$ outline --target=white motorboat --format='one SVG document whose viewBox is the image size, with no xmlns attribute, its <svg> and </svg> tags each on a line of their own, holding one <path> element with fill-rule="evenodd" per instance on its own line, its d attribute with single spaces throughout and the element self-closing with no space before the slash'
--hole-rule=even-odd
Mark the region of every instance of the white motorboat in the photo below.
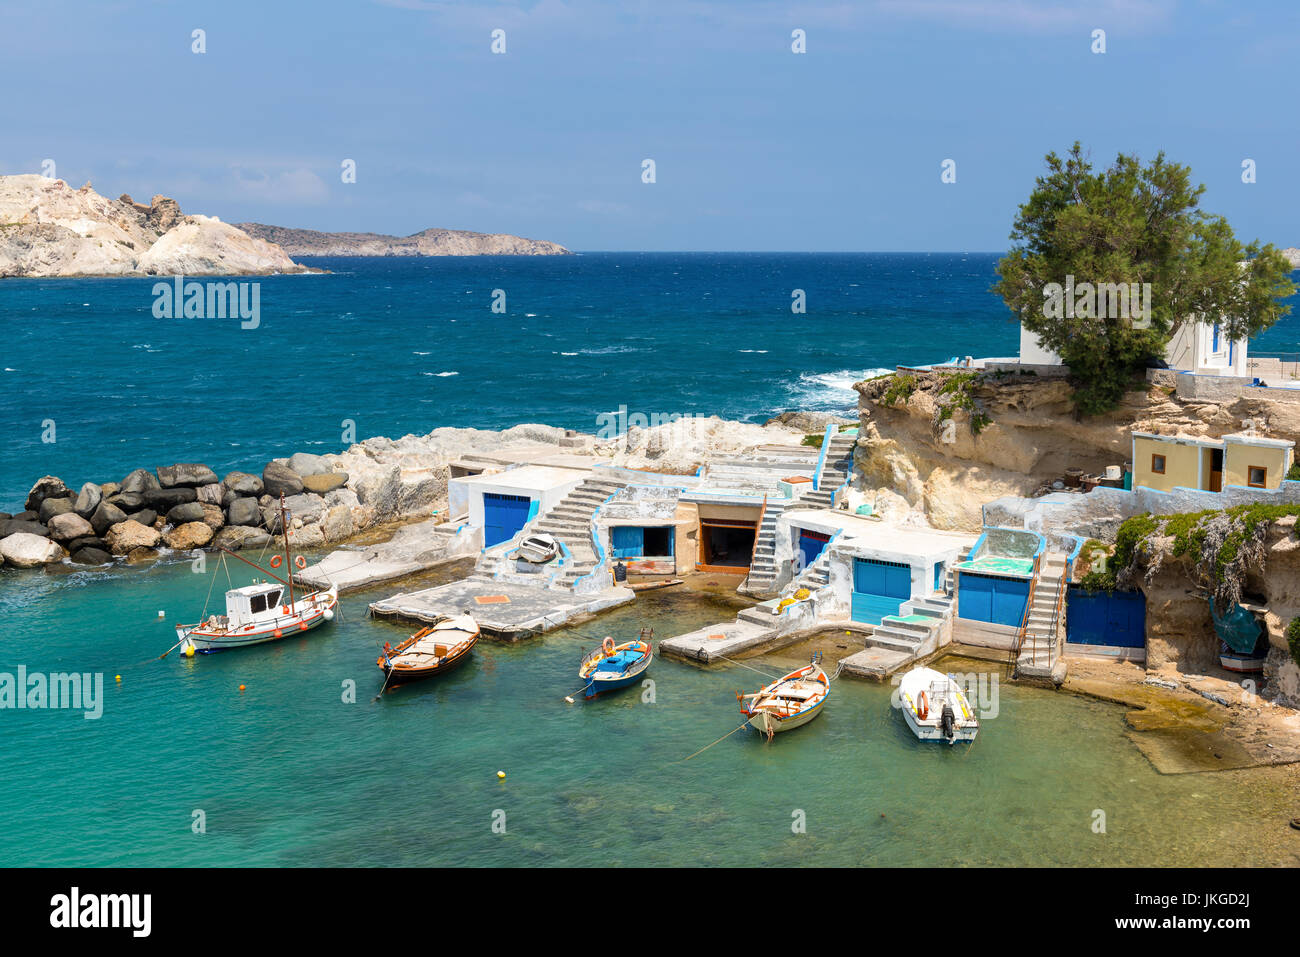
<svg viewBox="0 0 1300 957">
<path fill-rule="evenodd" d="M 952 677 L 924 667 L 916 667 L 902 677 L 899 688 L 900 707 L 910 728 L 923 741 L 947 741 L 950 745 L 960 741 L 973 741 L 979 729 L 979 724 L 961 687 Z"/>
<path fill-rule="evenodd" d="M 544 533 L 535 533 L 525 538 L 515 551 L 514 556 L 532 564 L 544 564 L 554 559 L 559 552 L 559 542 L 551 535 Z"/>
</svg>

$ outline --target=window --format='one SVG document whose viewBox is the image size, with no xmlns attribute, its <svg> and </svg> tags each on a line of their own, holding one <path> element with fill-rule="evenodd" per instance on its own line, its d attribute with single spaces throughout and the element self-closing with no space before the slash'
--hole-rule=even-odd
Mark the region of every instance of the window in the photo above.
<svg viewBox="0 0 1300 957">
<path fill-rule="evenodd" d="M 1251 487 L 1262 488 L 1267 487 L 1267 467 L 1248 466 L 1247 472 L 1248 484 Z"/>
<path fill-rule="evenodd" d="M 280 597 L 281 591 L 272 591 L 267 593 L 267 597 L 266 599 L 268 608 L 273 608 L 278 602 Z"/>
<path fill-rule="evenodd" d="M 265 611 L 267 607 L 267 596 L 264 594 L 250 596 L 250 611 L 255 614 Z"/>
<path fill-rule="evenodd" d="M 1217 323 L 1213 325 L 1212 346 L 1212 353 L 1218 354 L 1220 350 L 1220 327 Z"/>
<path fill-rule="evenodd" d="M 1166 456 L 1158 454 L 1152 454 L 1151 471 L 1156 474 L 1165 474 L 1166 466 Z"/>
</svg>

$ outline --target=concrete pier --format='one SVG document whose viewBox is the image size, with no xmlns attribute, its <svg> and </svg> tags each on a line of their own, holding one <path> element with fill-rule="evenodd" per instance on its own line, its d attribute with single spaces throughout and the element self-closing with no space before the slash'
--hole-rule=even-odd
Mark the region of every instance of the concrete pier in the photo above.
<svg viewBox="0 0 1300 957">
<path fill-rule="evenodd" d="M 635 593 L 626 587 L 614 587 L 590 594 L 575 594 L 571 592 L 477 577 L 462 580 L 409 593 L 403 593 L 372 603 L 369 607 L 372 616 L 418 623 L 429 623 L 440 617 L 468 613 L 477 621 L 484 636 L 511 642 L 522 640 L 554 629 L 579 616 L 593 614 L 634 601 Z"/>
<path fill-rule="evenodd" d="M 314 588 L 326 588 L 333 584 L 344 592 L 419 573 L 448 562 L 477 555 L 479 542 L 474 530 L 430 520 L 399 528 L 390 541 L 360 548 L 344 548 L 333 551 L 320 561 L 295 574 L 294 581 L 298 584 Z"/>
<path fill-rule="evenodd" d="M 725 657 L 734 657 L 746 651 L 765 646 L 777 637 L 777 630 L 752 622 L 739 619 L 710 626 L 665 640 L 660 645 L 660 654 L 706 663 Z"/>
</svg>

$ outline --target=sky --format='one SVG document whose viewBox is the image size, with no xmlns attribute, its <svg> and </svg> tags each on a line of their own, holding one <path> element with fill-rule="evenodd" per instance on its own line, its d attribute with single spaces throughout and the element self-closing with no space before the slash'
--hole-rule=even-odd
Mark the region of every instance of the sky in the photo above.
<svg viewBox="0 0 1300 957">
<path fill-rule="evenodd" d="M 1213 0 L 871 0 L 811 3 L 706 0 L 479 2 L 357 0 L 188 2 L 184 0 L 2 1 L 0 5 L 0 173 L 38 172 L 51 159 L 56 177 L 109 195 L 171 196 L 188 212 L 302 228 L 408 234 L 430 227 L 513 233 L 582 250 L 849 251 L 999 251 L 1050 150 L 1064 152 L 1077 138 L 1101 165 L 1122 151 L 1149 158 L 1162 150 L 1207 186 L 1202 208 L 1228 217 L 1239 238 L 1300 247 L 1300 124 L 1295 119 L 1293 64 L 1300 59 L 1300 3 Z M 505 53 L 492 52 L 493 30 L 504 30 Z M 806 53 L 792 51 L 794 30 L 804 30 Z M 1254 160 L 1255 183 L 1241 181 L 1245 160 Z M 355 182 L 343 182 L 344 161 L 355 161 Z M 646 159 L 654 160 L 654 183 L 642 182 Z M 955 163 L 955 182 L 943 182 L 944 161 Z M 1104 31 L 1105 53 L 1094 52 L 1096 30 Z M 193 52 L 199 29 L 206 52 Z"/>
</svg>

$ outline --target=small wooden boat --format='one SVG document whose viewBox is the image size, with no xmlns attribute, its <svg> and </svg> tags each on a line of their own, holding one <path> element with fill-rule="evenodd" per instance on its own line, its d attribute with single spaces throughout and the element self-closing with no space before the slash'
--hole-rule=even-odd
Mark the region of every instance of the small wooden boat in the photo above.
<svg viewBox="0 0 1300 957">
<path fill-rule="evenodd" d="M 901 708 L 909 726 L 921 741 L 947 741 L 950 745 L 958 741 L 973 741 L 979 729 L 979 724 L 959 684 L 949 676 L 928 668 L 918 667 L 905 674 L 899 685 L 899 697 Z"/>
<path fill-rule="evenodd" d="M 272 556 L 269 570 L 227 549 L 221 551 L 263 573 L 267 578 L 225 592 L 226 615 L 209 615 L 199 623 L 176 626 L 177 644 L 188 658 L 196 653 L 207 654 L 279 640 L 305 633 L 334 618 L 338 602 L 338 588 L 333 584 L 330 589 L 295 593 L 292 571 L 306 566 L 303 556 L 293 557 L 288 537 L 290 517 L 281 494 L 280 509 L 280 528 L 284 538 L 284 553 Z M 274 572 L 283 566 L 285 575 L 283 579 Z"/>
<path fill-rule="evenodd" d="M 469 659 L 469 653 L 479 638 L 479 626 L 472 616 L 460 615 L 445 618 L 417 632 L 394 648 L 386 643 L 382 654 L 375 663 L 384 671 L 386 684 L 394 685 L 448 673 Z"/>
<path fill-rule="evenodd" d="M 1221 641 L 1219 657 L 1221 666 L 1226 670 L 1237 673 L 1254 674 L 1262 673 L 1267 654 L 1267 638 L 1259 642 L 1251 652 L 1243 653 L 1235 651 L 1225 642 Z M 1261 644 L 1264 650 L 1261 655 L 1260 651 Z"/>
<path fill-rule="evenodd" d="M 580 665 L 579 677 L 587 683 L 583 691 L 584 697 L 591 698 L 601 693 L 625 687 L 633 683 L 650 665 L 653 655 L 651 641 L 639 639 L 617 645 L 611 637 L 606 637 L 601 648 L 585 656 Z"/>
<path fill-rule="evenodd" d="M 514 552 L 514 557 L 533 564 L 544 564 L 553 560 L 559 552 L 559 542 L 552 536 L 545 533 L 537 533 L 527 536 Z"/>
<path fill-rule="evenodd" d="M 830 689 L 830 681 L 820 664 L 821 656 L 818 652 L 810 664 L 794 671 L 771 683 L 758 692 L 746 695 L 737 694 L 737 698 L 742 702 L 741 713 L 748 717 L 750 725 L 771 739 L 775 733 L 799 727 L 813 720 L 820 712 Z"/>
</svg>

